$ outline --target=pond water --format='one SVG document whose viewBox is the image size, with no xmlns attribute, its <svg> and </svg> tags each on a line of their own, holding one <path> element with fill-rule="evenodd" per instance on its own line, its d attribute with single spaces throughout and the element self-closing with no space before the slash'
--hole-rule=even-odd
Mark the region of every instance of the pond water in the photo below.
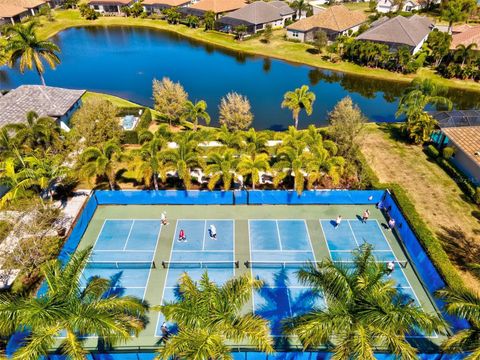
<svg viewBox="0 0 480 360">
<path fill-rule="evenodd" d="M 60 66 L 54 71 L 48 69 L 45 74 L 47 85 L 82 89 L 113 94 L 144 105 L 152 106 L 152 79 L 166 76 L 181 83 L 189 94 L 191 100 L 206 100 L 213 125 L 217 125 L 218 107 L 221 97 L 232 90 L 247 96 L 251 103 L 254 119 L 253 126 L 258 129 L 281 130 L 292 124 L 291 113 L 286 109 L 281 109 L 280 105 L 285 92 L 305 84 L 309 85 L 315 93 L 317 98 L 312 116 L 301 115 L 300 127 L 305 127 L 309 124 L 323 125 L 327 123 L 327 114 L 339 100 L 349 95 L 371 121 L 393 121 L 398 99 L 406 85 L 388 81 L 384 81 L 318 69 L 312 67 L 230 51 L 184 38 L 178 35 L 149 29 L 124 27 L 90 27 L 68 29 L 52 38 L 62 49 Z M 33 70 L 22 75 L 17 70 L 2 68 L 0 72 L 0 89 L 10 89 L 22 84 L 36 84 L 40 81 Z M 458 109 L 480 107 L 480 94 L 451 90 L 449 95 Z"/>
</svg>

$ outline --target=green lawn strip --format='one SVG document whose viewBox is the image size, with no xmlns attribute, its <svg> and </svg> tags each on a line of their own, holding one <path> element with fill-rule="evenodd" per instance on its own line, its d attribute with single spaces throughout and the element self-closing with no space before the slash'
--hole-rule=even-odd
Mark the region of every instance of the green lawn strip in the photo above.
<svg viewBox="0 0 480 360">
<path fill-rule="evenodd" d="M 110 101 L 111 103 L 120 108 L 142 108 L 142 106 L 119 97 L 112 95 L 107 94 L 88 91 L 82 96 L 82 101 L 84 101 L 95 98 L 101 98 L 101 99 Z"/>
<path fill-rule="evenodd" d="M 309 54 L 307 50 L 312 48 L 311 45 L 286 41 L 284 39 L 285 30 L 276 30 L 270 44 L 261 43 L 261 37 L 241 42 L 235 41 L 231 35 L 212 31 L 206 32 L 202 29 L 194 29 L 181 25 L 169 25 L 167 21 L 124 17 L 101 17 L 94 21 L 86 20 L 80 17 L 79 13 L 74 10 L 56 11 L 55 22 L 41 21 L 42 27 L 39 31 L 39 36 L 50 37 L 67 28 L 89 26 L 132 26 L 152 28 L 171 32 L 206 43 L 208 43 L 234 51 L 238 51 L 249 54 L 276 58 L 292 62 L 369 77 L 393 81 L 409 82 L 416 76 L 433 79 L 440 82 L 445 86 L 472 91 L 480 91 L 480 84 L 470 81 L 465 81 L 454 79 L 445 79 L 428 69 L 422 69 L 415 75 L 405 75 L 381 69 L 373 69 L 346 62 L 333 63 L 328 61 L 322 60 L 321 56 Z"/>
</svg>

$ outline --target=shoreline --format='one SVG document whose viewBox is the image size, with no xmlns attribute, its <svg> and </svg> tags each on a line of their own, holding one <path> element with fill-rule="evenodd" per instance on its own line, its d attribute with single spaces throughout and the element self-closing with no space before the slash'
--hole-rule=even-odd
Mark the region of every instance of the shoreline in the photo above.
<svg viewBox="0 0 480 360">
<path fill-rule="evenodd" d="M 278 36 L 281 30 L 274 31 L 275 40 L 281 39 L 280 46 L 275 48 L 271 43 L 258 46 L 259 38 L 234 43 L 230 35 L 210 31 L 206 32 L 202 29 L 193 29 L 180 24 L 176 25 L 171 25 L 162 20 L 119 17 L 101 17 L 94 21 L 82 19 L 77 10 L 61 10 L 56 12 L 56 20 L 52 22 L 42 21 L 39 30 L 40 35 L 47 38 L 53 37 L 59 33 L 70 28 L 89 27 L 105 27 L 120 26 L 147 28 L 176 34 L 182 37 L 228 50 L 245 54 L 281 60 L 296 65 L 312 66 L 320 69 L 392 82 L 410 83 L 415 77 L 430 78 L 449 88 L 473 92 L 480 92 L 480 84 L 461 80 L 444 79 L 434 74 L 431 70 L 424 68 L 419 70 L 417 74 L 406 75 L 390 72 L 386 70 L 368 68 L 346 62 L 330 63 L 307 53 L 310 46 L 303 43 L 296 43 L 283 40 L 282 35 Z M 289 51 L 294 53 L 299 58 L 292 58 Z"/>
</svg>

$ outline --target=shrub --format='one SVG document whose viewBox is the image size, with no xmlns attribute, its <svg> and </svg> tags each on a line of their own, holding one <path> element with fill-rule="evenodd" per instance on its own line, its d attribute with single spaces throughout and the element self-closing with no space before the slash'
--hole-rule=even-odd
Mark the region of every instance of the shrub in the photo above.
<svg viewBox="0 0 480 360">
<path fill-rule="evenodd" d="M 143 129 L 148 129 L 152 121 L 152 115 L 150 109 L 146 108 L 143 112 L 139 120 L 137 127 L 138 130 Z"/>
<path fill-rule="evenodd" d="M 431 158 L 435 159 L 439 156 L 439 152 L 433 145 L 429 145 L 425 148 L 425 152 L 426 152 L 428 156 L 433 157 Z"/>
<path fill-rule="evenodd" d="M 480 204 L 478 196 L 478 189 L 469 179 L 465 177 L 461 170 L 460 170 L 453 164 L 449 161 L 441 157 L 437 158 L 437 162 L 453 179 L 464 193 L 472 199 L 476 204 Z"/>
<path fill-rule="evenodd" d="M 0 243 L 2 243 L 11 231 L 13 229 L 13 225 L 11 222 L 4 220 L 0 220 Z"/>
<path fill-rule="evenodd" d="M 444 148 L 442 154 L 444 158 L 448 160 L 449 159 L 454 155 L 455 149 L 452 147 L 447 146 L 447 147 Z"/>
<path fill-rule="evenodd" d="M 138 132 L 135 130 L 127 130 L 123 132 L 121 140 L 122 144 L 138 144 Z"/>
</svg>

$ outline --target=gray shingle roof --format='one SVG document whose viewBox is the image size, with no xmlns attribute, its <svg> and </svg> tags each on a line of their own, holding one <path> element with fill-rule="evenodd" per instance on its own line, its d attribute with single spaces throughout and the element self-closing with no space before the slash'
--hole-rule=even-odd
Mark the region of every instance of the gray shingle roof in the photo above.
<svg viewBox="0 0 480 360">
<path fill-rule="evenodd" d="M 415 47 L 429 34 L 433 27 L 433 23 L 426 17 L 415 15 L 409 18 L 406 18 L 402 16 L 397 16 L 385 21 L 379 21 L 372 27 L 357 37 L 357 39 L 362 40 L 374 41 L 399 44 Z"/>
<path fill-rule="evenodd" d="M 268 23 L 282 19 L 282 16 L 295 13 L 288 5 L 281 6 L 282 1 L 275 1 L 275 5 L 269 2 L 256 1 L 242 8 L 227 14 L 219 20 L 222 23 L 236 25 L 240 23 L 246 23 L 254 25 Z"/>
<path fill-rule="evenodd" d="M 12 123 L 20 123 L 25 121 L 26 115 L 29 111 L 34 111 L 40 116 L 47 116 L 57 118 L 66 114 L 70 109 L 81 97 L 85 92 L 85 90 L 74 90 L 36 85 L 22 85 L 6 94 L 0 98 L 0 126 Z"/>
</svg>

